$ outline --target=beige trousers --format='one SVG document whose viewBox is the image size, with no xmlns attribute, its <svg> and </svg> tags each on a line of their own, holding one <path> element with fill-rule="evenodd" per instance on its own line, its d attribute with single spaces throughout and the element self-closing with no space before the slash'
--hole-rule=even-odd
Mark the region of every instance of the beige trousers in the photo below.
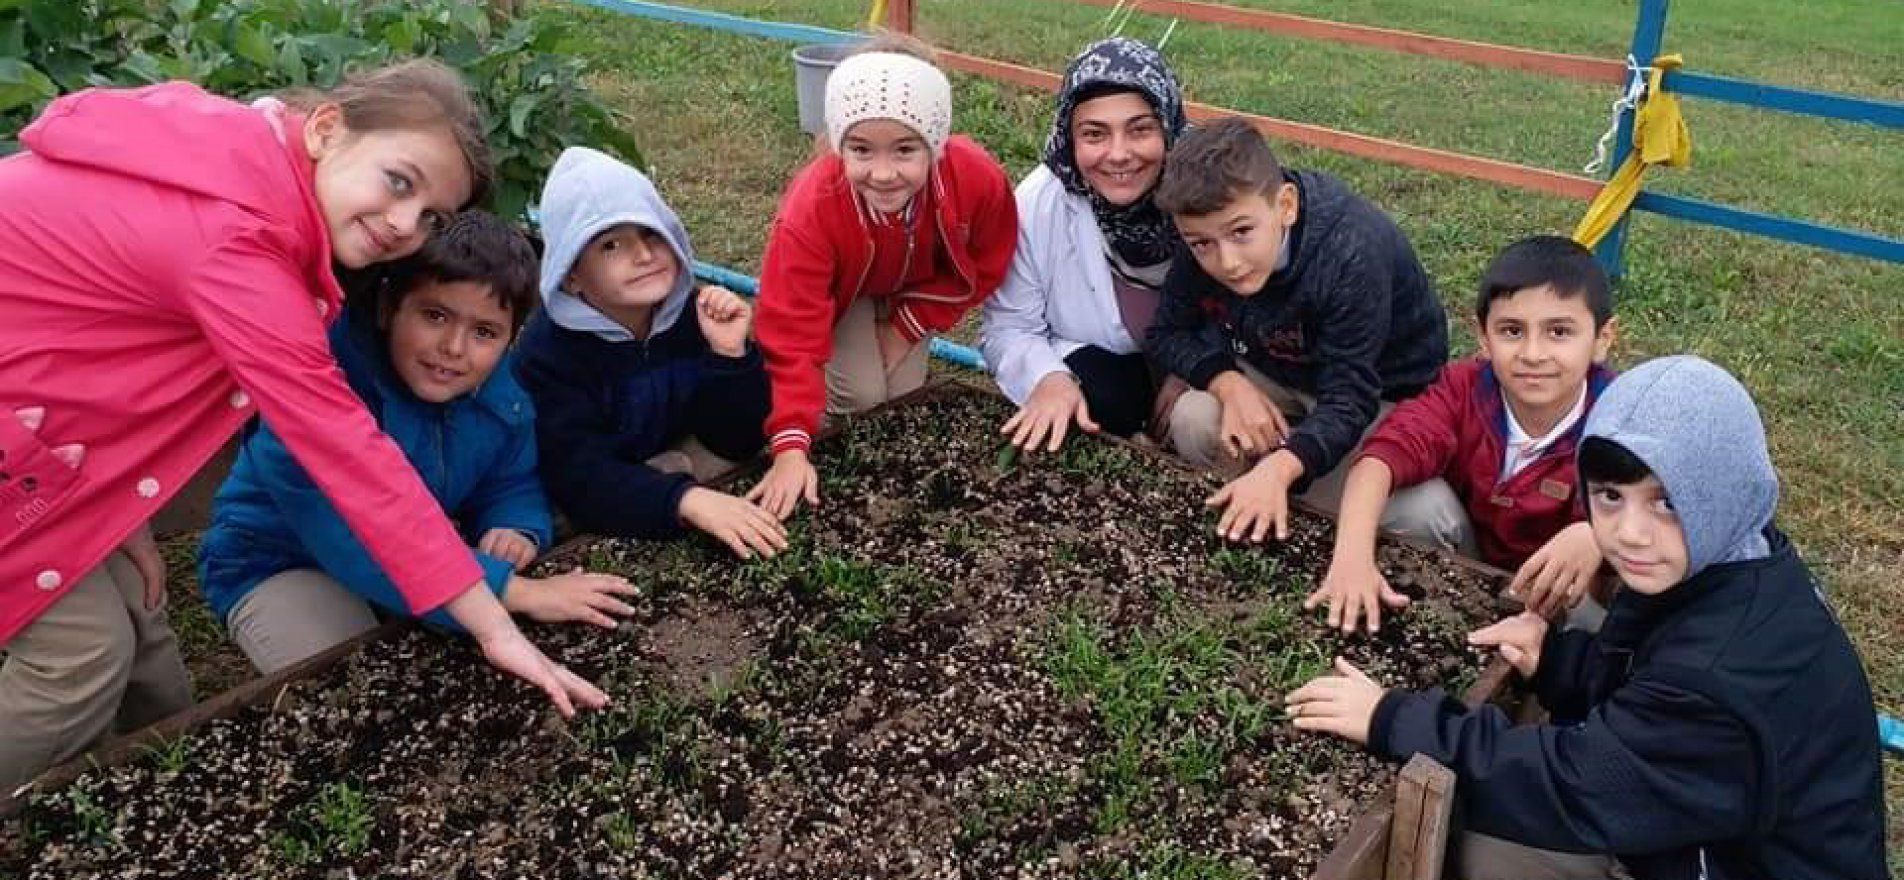
<svg viewBox="0 0 1904 880">
<path fill-rule="evenodd" d="M 705 484 L 723 475 L 738 466 L 737 462 L 719 456 L 710 451 L 696 437 L 690 436 L 679 445 L 652 457 L 645 462 L 648 466 L 664 473 L 690 475 L 698 483 Z"/>
<path fill-rule="evenodd" d="M 1180 396 L 1170 414 L 1170 437 L 1177 454 L 1193 466 L 1215 471 L 1227 479 L 1239 476 L 1255 464 L 1255 460 L 1238 458 L 1229 454 L 1222 446 L 1222 406 L 1214 394 L 1192 388 Z M 1248 364 L 1238 361 L 1242 373 L 1276 405 L 1292 427 L 1313 410 L 1316 401 L 1312 395 L 1282 386 Z M 1330 512 L 1338 511 L 1347 474 L 1361 447 L 1360 441 L 1331 472 L 1313 478 L 1307 490 L 1297 497 L 1315 507 Z M 1394 405 L 1383 400 L 1375 418 L 1364 431 L 1361 440 L 1365 440 Z"/>
<path fill-rule="evenodd" d="M 128 555 L 117 551 L 5 645 L 7 656 L 0 670 L 0 795 L 8 794 L 50 767 L 82 753 L 108 732 L 131 732 L 193 705 L 190 682 L 164 609 L 145 609 L 143 580 Z"/>
<path fill-rule="evenodd" d="M 1456 875 L 1464 880 L 1631 880 L 1631 876 L 1613 857 L 1605 855 L 1564 853 L 1540 849 L 1473 832 L 1465 832 L 1460 836 Z"/>
<path fill-rule="evenodd" d="M 369 604 L 324 572 L 314 569 L 290 569 L 264 580 L 234 606 L 226 623 L 233 639 L 260 673 L 267 675 L 296 664 L 375 627 L 378 622 Z"/>
<path fill-rule="evenodd" d="M 879 351 L 878 336 L 889 323 L 889 300 L 861 297 L 851 304 L 835 325 L 832 357 L 825 369 L 828 413 L 837 415 L 862 412 L 923 386 L 928 376 L 928 344 L 924 341 L 917 344 L 890 370 L 885 368 Z"/>
</svg>

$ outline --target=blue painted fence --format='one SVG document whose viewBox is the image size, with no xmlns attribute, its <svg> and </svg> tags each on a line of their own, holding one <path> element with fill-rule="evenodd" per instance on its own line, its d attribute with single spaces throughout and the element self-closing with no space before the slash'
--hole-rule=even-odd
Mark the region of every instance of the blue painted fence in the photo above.
<svg viewBox="0 0 1904 880">
<path fill-rule="evenodd" d="M 1635 199 L 1633 209 L 1805 245 L 1904 264 L 1904 242 L 1868 232 L 1758 212 L 1694 198 L 1646 192 Z M 1830 119 L 1859 122 L 1904 130 L 1904 104 L 1772 85 L 1680 70 L 1665 76 L 1661 87 L 1690 96 Z M 572 0 L 611 11 L 776 40 L 826 44 L 855 41 L 864 35 L 813 26 L 760 20 L 642 0 Z M 1660 54 L 1670 0 L 1642 0 L 1631 50 L 1631 57 L 1649 60 Z M 1622 274 L 1627 223 L 1624 219 L 1599 245 L 1597 254 L 1613 276 Z M 1632 111 L 1622 114 L 1611 168 L 1617 169 L 1631 149 Z"/>
</svg>

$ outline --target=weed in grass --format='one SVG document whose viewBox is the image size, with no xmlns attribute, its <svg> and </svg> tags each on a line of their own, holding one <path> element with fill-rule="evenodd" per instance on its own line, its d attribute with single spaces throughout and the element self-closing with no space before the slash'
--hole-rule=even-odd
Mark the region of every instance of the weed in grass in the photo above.
<svg viewBox="0 0 1904 880">
<path fill-rule="evenodd" d="M 86 790 L 73 790 L 67 797 L 75 821 L 78 827 L 78 836 L 93 846 L 105 848 L 117 848 L 119 844 L 114 815 Z"/>
<path fill-rule="evenodd" d="M 1094 880 L 1241 880 L 1252 873 L 1238 866 L 1183 850 L 1174 844 L 1153 844 L 1134 859 L 1127 859 L 1095 861 L 1086 868 L 1085 876 Z"/>
<path fill-rule="evenodd" d="M 192 753 L 193 745 L 189 738 L 182 736 L 163 740 L 145 747 L 145 754 L 162 773 L 180 773 L 188 764 Z"/>
<path fill-rule="evenodd" d="M 1276 588 L 1281 570 L 1281 560 L 1258 549 L 1225 546 L 1210 554 L 1209 561 L 1216 570 L 1226 577 L 1241 584 L 1251 585 L 1256 593 Z"/>
<path fill-rule="evenodd" d="M 311 865 L 335 856 L 351 860 L 363 854 L 368 848 L 375 820 L 371 802 L 362 792 L 346 781 L 325 783 L 313 797 L 292 810 L 289 816 L 290 827 L 274 835 L 270 844 L 272 850 L 281 860 L 294 865 Z"/>
<path fill-rule="evenodd" d="M 607 817 L 600 824 L 604 839 L 615 851 L 632 852 L 641 844 L 640 830 L 637 819 L 626 811 L 619 811 Z"/>
</svg>

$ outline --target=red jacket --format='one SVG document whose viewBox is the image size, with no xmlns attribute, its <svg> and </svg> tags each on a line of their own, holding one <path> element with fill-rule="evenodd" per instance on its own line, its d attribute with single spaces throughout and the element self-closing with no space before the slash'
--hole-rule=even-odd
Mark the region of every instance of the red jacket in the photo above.
<svg viewBox="0 0 1904 880">
<path fill-rule="evenodd" d="M 400 450 L 385 436 L 343 378 L 327 342 L 326 323 L 338 313 L 342 294 L 332 276 L 330 248 L 297 118 L 214 97 L 187 83 L 174 83 L 133 90 L 93 89 L 58 99 L 20 137 L 27 152 L 0 161 L 0 645 L 65 594 L 178 491 L 242 424 L 257 414 L 270 423 L 419 614 L 436 607 L 482 577 L 478 564 Z"/>
<path fill-rule="evenodd" d="M 766 249 L 761 276 L 756 330 L 772 385 L 772 408 L 765 426 L 774 452 L 809 447 L 825 407 L 824 367 L 832 356 L 833 324 L 859 296 L 873 262 L 872 239 L 858 198 L 844 176 L 842 159 L 830 153 L 812 161 L 793 178 L 783 196 Z M 909 341 L 918 342 L 931 333 L 948 329 L 1000 287 L 1010 265 L 1017 239 L 1016 205 L 1005 172 L 985 149 L 965 136 L 950 137 L 931 174 L 934 228 L 954 271 L 898 293 L 891 321 Z"/>
<path fill-rule="evenodd" d="M 1511 479 L 1500 481 L 1508 433 L 1507 412 L 1500 386 L 1486 358 L 1476 358 L 1446 366 L 1437 380 L 1419 395 L 1396 405 L 1365 443 L 1361 456 L 1379 459 L 1390 467 L 1395 490 L 1416 485 L 1436 477 L 1444 478 L 1462 500 L 1473 524 L 1483 560 L 1512 571 L 1567 525 L 1584 519 L 1584 507 L 1579 503 L 1575 455 L 1586 413 L 1561 437 Z M 1588 374 L 1587 411 L 1613 377 L 1612 372 L 1596 364 Z"/>
</svg>

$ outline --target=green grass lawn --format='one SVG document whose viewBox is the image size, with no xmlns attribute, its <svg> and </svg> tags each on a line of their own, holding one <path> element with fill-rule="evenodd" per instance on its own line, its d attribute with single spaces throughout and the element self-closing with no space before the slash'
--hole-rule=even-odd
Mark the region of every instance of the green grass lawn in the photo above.
<svg viewBox="0 0 1904 880">
<path fill-rule="evenodd" d="M 1614 359 L 1621 365 L 1664 353 L 1696 352 L 1730 367 L 1755 391 L 1785 484 L 1781 520 L 1819 573 L 1865 658 L 1881 709 L 1904 714 L 1904 709 L 1904 423 L 1904 268 L 1641 215 L 1636 221 L 1617 309 L 1625 332 Z M 754 272 L 781 185 L 811 153 L 812 141 L 797 130 L 789 45 L 570 6 L 581 25 L 575 47 L 601 70 L 596 85 L 630 117 L 665 194 L 685 218 L 703 259 Z M 1567 171 L 1578 171 L 1606 123 L 1608 88 L 1183 23 L 1166 46 L 1193 100 Z M 1650 187 L 1904 237 L 1904 134 L 1689 100 L 1685 106 L 1696 144 L 1692 169 L 1654 172 Z M 1883 5 L 1833 0 L 1794 5 L 1764 0 L 1713 0 L 1674 8 L 1665 49 L 1684 53 L 1690 69 L 1904 100 L 1904 18 Z M 1426 262 L 1452 315 L 1468 315 L 1472 287 L 1487 258 L 1509 240 L 1536 232 L 1571 231 L 1583 204 L 1280 144 L 1286 162 L 1335 172 L 1396 216 Z M 1621 57 L 1632 29 L 1635 4 L 1497 0 L 1484 4 L 1394 0 L 1231 0 L 1243 5 L 1579 54 Z M 922 0 L 919 32 L 945 48 L 1056 70 L 1082 44 L 1104 35 L 1105 9 L 1044 0 Z M 986 142 L 1016 179 L 1035 164 L 1052 111 L 1050 96 L 959 76 L 955 127 Z M 865 0 L 691 0 L 691 5 L 762 18 L 852 29 L 865 15 Z M 1904 843 L 1904 775 L 1892 761 L 1893 849 Z M 1125 32 L 1155 41 L 1169 21 L 1139 14 Z M 1473 348 L 1464 326 L 1456 346 Z"/>
</svg>

